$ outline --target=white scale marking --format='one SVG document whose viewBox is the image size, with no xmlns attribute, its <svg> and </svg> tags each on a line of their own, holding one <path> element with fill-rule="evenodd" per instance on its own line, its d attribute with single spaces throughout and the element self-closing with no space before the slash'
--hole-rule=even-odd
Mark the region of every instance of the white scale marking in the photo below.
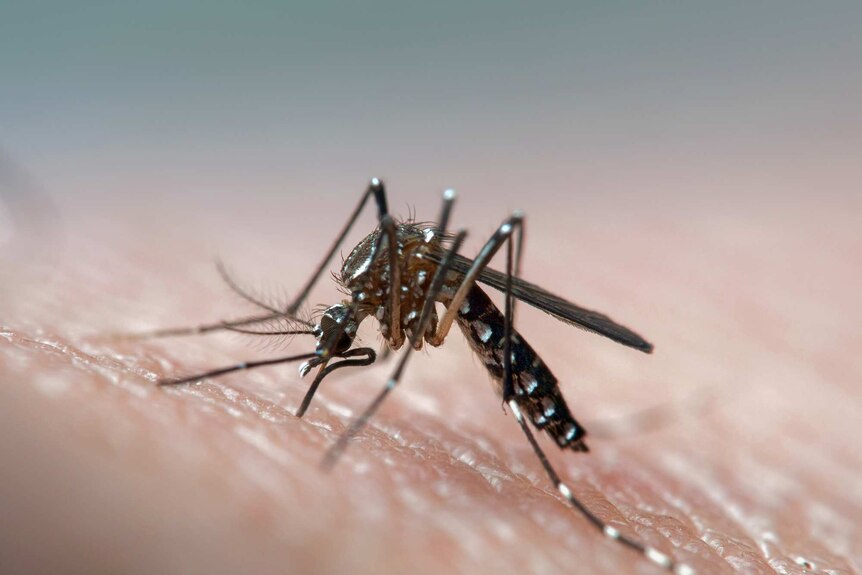
<svg viewBox="0 0 862 575">
<path fill-rule="evenodd" d="M 489 325 L 483 322 L 478 321 L 473 324 L 479 334 L 480 340 L 484 343 L 488 343 L 493 334 L 493 331 Z"/>
<path fill-rule="evenodd" d="M 645 555 L 651 560 L 656 563 L 666 568 L 671 567 L 672 563 L 671 559 L 665 554 L 652 547 L 647 547 L 645 551 Z"/>
<path fill-rule="evenodd" d="M 351 281 L 355 279 L 366 272 L 369 268 L 372 260 L 372 256 L 368 256 L 363 262 L 360 266 L 354 273 L 351 277 Z"/>
<path fill-rule="evenodd" d="M 645 556 L 652 561 L 667 569 L 673 568 L 674 575 L 695 575 L 695 570 L 691 567 L 682 563 L 674 564 L 670 557 L 654 548 L 650 547 L 646 547 L 644 551 Z M 574 497 L 569 487 L 564 483 L 561 482 L 556 485 L 559 493 L 573 505 Z M 617 540 L 621 538 L 621 534 L 617 529 L 610 525 L 605 525 L 602 530 L 605 535 L 613 539 Z M 522 421 L 521 411 L 514 399 L 507 403 L 518 421 Z"/>
</svg>

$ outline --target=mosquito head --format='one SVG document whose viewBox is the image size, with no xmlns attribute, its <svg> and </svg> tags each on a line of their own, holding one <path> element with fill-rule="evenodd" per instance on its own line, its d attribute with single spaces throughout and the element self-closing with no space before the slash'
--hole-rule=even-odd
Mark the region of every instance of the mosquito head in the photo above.
<svg viewBox="0 0 862 575">
<path fill-rule="evenodd" d="M 316 329 L 316 334 L 318 339 L 317 352 L 327 350 L 327 355 L 344 352 L 350 348 L 356 335 L 358 323 L 349 306 L 342 303 L 328 307 L 324 312 Z"/>
</svg>

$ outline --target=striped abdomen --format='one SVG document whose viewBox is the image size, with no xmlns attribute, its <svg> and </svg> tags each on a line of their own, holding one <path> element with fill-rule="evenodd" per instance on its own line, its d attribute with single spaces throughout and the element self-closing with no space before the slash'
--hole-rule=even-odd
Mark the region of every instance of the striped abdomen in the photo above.
<svg viewBox="0 0 862 575">
<path fill-rule="evenodd" d="M 559 390 L 558 381 L 528 343 L 513 329 L 511 347 L 514 388 L 517 402 L 535 427 L 548 433 L 561 448 L 568 448 L 578 451 L 588 451 L 583 441 L 586 431 L 572 416 Z M 457 315 L 457 322 L 473 349 L 481 358 L 497 384 L 502 396 L 504 329 L 504 317 L 482 289 L 475 285 L 468 294 Z"/>
</svg>

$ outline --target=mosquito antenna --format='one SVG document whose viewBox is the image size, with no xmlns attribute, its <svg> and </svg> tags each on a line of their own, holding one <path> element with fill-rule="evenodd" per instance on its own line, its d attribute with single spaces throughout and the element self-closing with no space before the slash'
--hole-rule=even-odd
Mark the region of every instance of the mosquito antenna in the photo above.
<svg viewBox="0 0 862 575">
<path fill-rule="evenodd" d="M 155 330 L 136 333 L 125 333 L 110 335 L 110 339 L 133 340 L 151 339 L 181 336 L 199 335 L 221 330 L 226 330 L 234 327 L 248 325 L 270 321 L 285 317 L 284 313 L 279 312 L 262 316 L 252 316 L 235 320 L 212 323 L 189 327 L 159 329 Z M 313 324 L 299 318 L 291 318 L 300 323 L 313 327 Z"/>
<path fill-rule="evenodd" d="M 390 392 L 397 386 L 411 353 L 422 339 L 430 321 L 436 298 L 442 288 L 451 264 L 453 256 L 460 248 L 467 231 L 461 230 L 455 238 L 452 245 L 445 255 L 437 269 L 424 301 L 422 310 L 417 327 L 411 334 L 409 347 L 401 356 L 395 369 L 382 390 L 360 416 L 354 420 L 351 424 L 338 438 L 335 443 L 327 452 L 322 462 L 322 468 L 331 469 L 346 448 L 349 440 L 361 431 L 380 406 Z"/>
<path fill-rule="evenodd" d="M 216 263 L 217 270 L 222 279 L 229 287 L 233 291 L 242 298 L 256 306 L 276 314 L 282 313 L 281 311 L 259 300 L 240 287 L 234 279 L 229 273 L 220 258 Z"/>
<path fill-rule="evenodd" d="M 514 388 L 512 364 L 512 337 L 514 317 L 514 299 L 512 291 L 512 278 L 517 276 L 520 265 L 521 249 L 522 243 L 520 238 L 523 234 L 523 216 L 520 212 L 516 212 L 511 217 L 500 229 L 501 234 L 506 238 L 507 244 L 507 271 L 506 278 L 503 353 L 503 395 L 504 401 L 510 401 L 514 395 Z M 513 241 L 511 235 L 517 225 L 519 238 L 516 242 L 517 260 L 514 259 Z"/>
<path fill-rule="evenodd" d="M 298 330 L 276 331 L 261 331 L 249 330 L 231 326 L 225 326 L 224 330 L 248 335 L 271 336 L 302 335 L 317 335 L 317 330 Z"/>
</svg>

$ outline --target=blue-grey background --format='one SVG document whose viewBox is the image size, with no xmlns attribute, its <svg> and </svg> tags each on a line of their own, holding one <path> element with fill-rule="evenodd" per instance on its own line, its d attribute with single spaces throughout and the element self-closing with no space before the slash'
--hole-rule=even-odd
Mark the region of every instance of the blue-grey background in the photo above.
<svg viewBox="0 0 862 575">
<path fill-rule="evenodd" d="M 603 197 L 616 209 L 684 206 L 741 211 L 789 203 L 814 193 L 825 202 L 845 202 L 858 192 L 862 123 L 860 113 L 862 4 L 858 2 L 587 2 L 531 3 L 490 2 L 5 2 L 0 3 L 0 145 L 60 200 L 134 203 L 199 195 L 247 200 L 312 192 L 319 197 L 352 199 L 370 175 L 385 176 L 410 202 L 450 184 L 468 193 L 500 196 L 501 212 L 525 203 L 525 193 L 568 211 Z"/>
</svg>

